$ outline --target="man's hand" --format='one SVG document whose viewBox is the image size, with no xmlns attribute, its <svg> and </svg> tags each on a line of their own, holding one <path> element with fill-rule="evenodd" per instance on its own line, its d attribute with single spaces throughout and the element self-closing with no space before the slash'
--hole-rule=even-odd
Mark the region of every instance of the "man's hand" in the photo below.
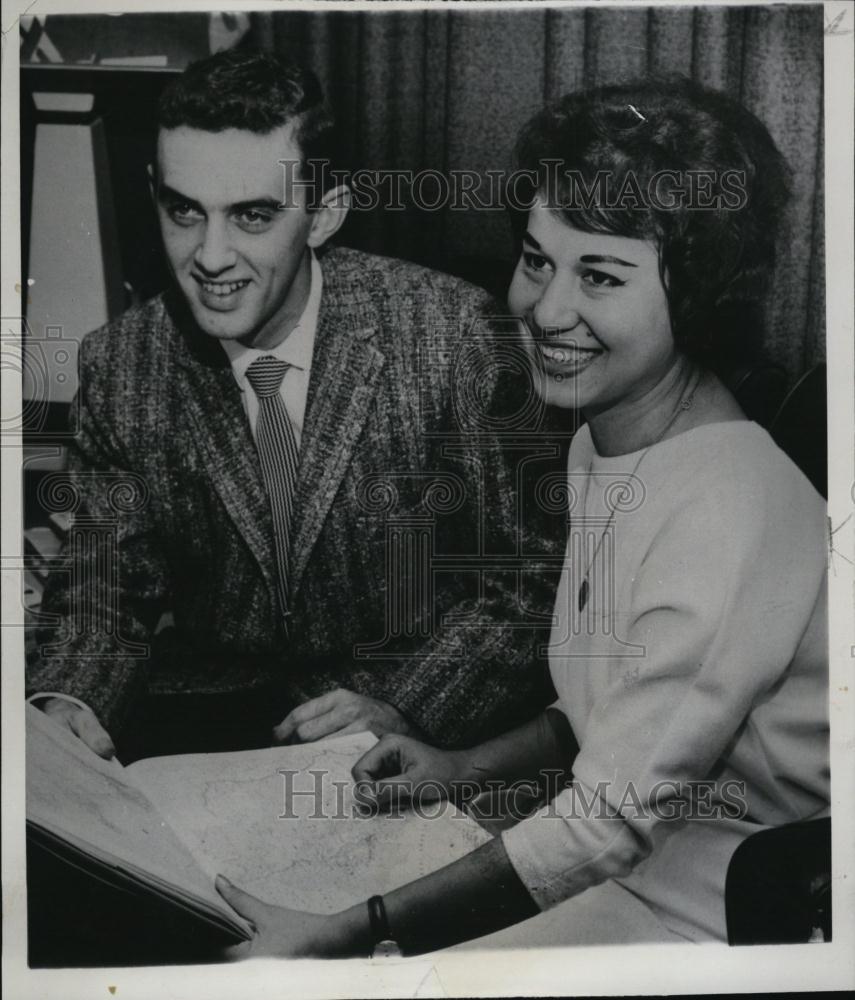
<svg viewBox="0 0 855 1000">
<path fill-rule="evenodd" d="M 113 742 L 106 730 L 102 727 L 94 713 L 89 708 L 83 708 L 62 699 L 50 698 L 43 703 L 42 710 L 56 722 L 68 729 L 99 756 L 108 760 L 114 757 L 116 752 Z"/>
<path fill-rule="evenodd" d="M 386 733 L 406 733 L 412 736 L 421 736 L 420 731 L 403 717 L 398 710 L 387 702 L 340 688 L 304 702 L 287 715 L 273 731 L 273 743 L 310 743 L 328 736 L 345 736 L 349 733 L 373 732 L 375 736 L 382 736 Z"/>
<path fill-rule="evenodd" d="M 294 743 L 309 742 L 335 735 L 339 736 L 364 731 L 369 731 L 380 737 L 388 733 L 395 733 L 421 736 L 420 731 L 389 703 L 342 689 L 338 689 L 306 702 L 294 709 L 273 731 L 274 743 Z"/>
</svg>

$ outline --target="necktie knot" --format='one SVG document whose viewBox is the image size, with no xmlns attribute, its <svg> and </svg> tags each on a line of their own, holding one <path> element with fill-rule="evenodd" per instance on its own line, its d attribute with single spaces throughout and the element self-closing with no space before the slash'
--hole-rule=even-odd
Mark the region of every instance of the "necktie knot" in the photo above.
<svg viewBox="0 0 855 1000">
<path fill-rule="evenodd" d="M 285 374 L 290 365 L 272 355 L 265 355 L 252 362 L 247 371 L 247 377 L 256 395 L 259 399 L 276 395 L 279 391 Z"/>
</svg>

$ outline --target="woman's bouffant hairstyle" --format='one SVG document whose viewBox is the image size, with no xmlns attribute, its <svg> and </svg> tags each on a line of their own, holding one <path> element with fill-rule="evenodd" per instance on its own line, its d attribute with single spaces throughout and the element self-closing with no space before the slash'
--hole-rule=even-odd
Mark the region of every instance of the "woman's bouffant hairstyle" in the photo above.
<svg viewBox="0 0 855 1000">
<path fill-rule="evenodd" d="M 526 207 L 538 193 L 576 229 L 651 241 L 659 249 L 660 269 L 667 296 L 675 342 L 688 355 L 718 367 L 729 362 L 761 334 L 763 297 L 773 270 L 779 224 L 790 195 L 790 170 L 764 125 L 737 101 L 680 77 L 659 79 L 569 94 L 536 115 L 523 129 L 514 151 L 518 174 L 532 179 L 517 188 L 511 213 L 516 239 L 525 231 Z"/>
<path fill-rule="evenodd" d="M 301 152 L 301 171 L 304 179 L 331 182 L 331 171 L 337 169 L 338 153 L 333 116 L 325 101 L 319 81 L 310 70 L 272 54 L 245 49 L 229 49 L 194 62 L 162 92 L 158 109 L 158 125 L 160 129 L 173 129 L 183 126 L 211 132 L 239 129 L 265 135 L 285 124 L 294 124 L 294 137 Z M 309 161 L 328 166 L 306 170 Z"/>
</svg>

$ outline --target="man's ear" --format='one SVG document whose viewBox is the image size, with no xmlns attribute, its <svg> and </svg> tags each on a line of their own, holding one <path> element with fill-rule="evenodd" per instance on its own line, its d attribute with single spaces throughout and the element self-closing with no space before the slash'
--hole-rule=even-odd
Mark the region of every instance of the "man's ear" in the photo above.
<svg viewBox="0 0 855 1000">
<path fill-rule="evenodd" d="M 321 246 L 334 235 L 345 221 L 351 202 L 351 191 L 347 185 L 340 185 L 328 190 L 322 197 L 319 207 L 313 212 L 311 226 L 307 242 L 309 247 L 316 248 Z"/>
</svg>

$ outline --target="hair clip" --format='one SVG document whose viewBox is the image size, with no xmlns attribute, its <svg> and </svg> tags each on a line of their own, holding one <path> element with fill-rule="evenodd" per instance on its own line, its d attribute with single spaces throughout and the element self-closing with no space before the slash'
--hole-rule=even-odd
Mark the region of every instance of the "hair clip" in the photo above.
<svg viewBox="0 0 855 1000">
<path fill-rule="evenodd" d="M 647 123 L 647 118 L 633 105 L 628 103 L 627 107 L 637 116 L 640 121 Z"/>
</svg>

